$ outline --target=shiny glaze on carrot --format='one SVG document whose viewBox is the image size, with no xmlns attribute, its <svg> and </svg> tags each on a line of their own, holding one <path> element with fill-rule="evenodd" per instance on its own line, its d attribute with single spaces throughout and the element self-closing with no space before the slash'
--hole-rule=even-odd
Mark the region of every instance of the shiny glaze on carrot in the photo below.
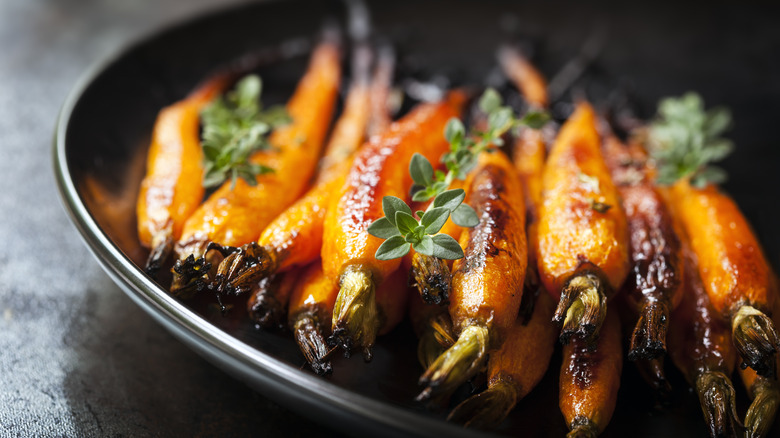
<svg viewBox="0 0 780 438">
<path fill-rule="evenodd" d="M 292 119 L 290 124 L 274 131 L 269 140 L 273 149 L 257 152 L 250 160 L 273 168 L 275 172 L 257 177 L 257 186 L 251 186 L 239 178 L 232 190 L 230 181 L 224 184 L 187 220 L 181 239 L 177 245 L 178 258 L 182 259 L 191 254 L 200 256 L 209 240 L 223 245 L 238 246 L 251 242 L 280 213 L 299 197 L 308 186 L 317 162 L 317 158 L 330 122 L 341 75 L 338 49 L 334 43 L 323 43 L 314 51 L 308 70 L 287 105 L 287 110 Z"/>
<path fill-rule="evenodd" d="M 500 152 L 481 154 L 477 166 L 467 178 L 468 195 L 465 202 L 474 208 L 480 221 L 478 225 L 464 230 L 459 243 L 464 249 L 465 257 L 454 262 L 453 269 L 452 293 L 449 308 L 456 333 L 471 325 L 479 325 L 490 329 L 490 350 L 498 349 L 516 320 L 522 296 L 522 289 L 527 263 L 527 247 L 525 231 L 525 211 L 522 186 L 511 162 Z"/>
<path fill-rule="evenodd" d="M 454 92 L 445 101 L 435 104 L 422 104 L 401 120 L 392 124 L 388 131 L 380 136 L 374 137 L 358 153 L 342 188 L 331 204 L 327 213 L 322 251 L 323 268 L 329 277 L 338 278 L 346 267 L 354 265 L 364 265 L 370 270 L 377 283 L 399 267 L 401 260 L 379 261 L 373 256 L 383 241 L 368 234 L 366 230 L 372 222 L 384 216 L 382 209 L 382 197 L 392 195 L 406 200 L 412 182 L 408 172 L 408 163 L 415 152 L 420 153 L 434 163 L 448 149 L 449 145 L 443 135 L 444 126 L 450 118 L 458 115 L 465 99 L 464 93 Z"/>
<path fill-rule="evenodd" d="M 137 222 L 139 239 L 144 246 L 154 248 L 161 243 L 160 239 L 169 237 L 175 240 L 181 236 L 184 223 L 201 203 L 204 195 L 202 162 L 203 156 L 200 140 L 200 112 L 229 84 L 230 75 L 217 75 L 205 82 L 184 99 L 161 110 L 155 123 L 147 159 L 147 172 L 142 182 L 137 201 Z"/>
<path fill-rule="evenodd" d="M 578 339 L 563 347 L 563 362 L 560 373 L 559 392 L 559 406 L 572 435 L 579 429 L 589 433 L 575 436 L 595 436 L 603 432 L 612 417 L 616 404 L 622 369 L 623 358 L 621 348 L 621 340 L 620 325 L 615 306 L 609 308 L 595 351 L 590 350 L 584 340 Z"/>
<path fill-rule="evenodd" d="M 543 177 L 543 200 L 541 205 L 538 231 L 539 239 L 539 273 L 548 292 L 558 299 L 566 282 L 582 271 L 594 271 L 610 283 L 606 291 L 608 298 L 622 283 L 628 273 L 628 235 L 626 218 L 619 202 L 619 197 L 601 153 L 594 111 L 588 103 L 581 103 L 561 129 L 548 158 Z M 604 212 L 599 212 L 592 205 L 594 201 L 605 204 L 610 208 Z"/>
</svg>

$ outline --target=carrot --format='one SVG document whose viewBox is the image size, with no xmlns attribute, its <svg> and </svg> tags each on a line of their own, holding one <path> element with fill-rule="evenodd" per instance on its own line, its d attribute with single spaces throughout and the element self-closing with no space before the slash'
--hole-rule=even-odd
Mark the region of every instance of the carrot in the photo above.
<svg viewBox="0 0 780 438">
<path fill-rule="evenodd" d="M 647 155 L 638 145 L 625 146 L 614 135 L 607 135 L 604 144 L 604 152 L 607 164 L 621 196 L 628 221 L 630 272 L 622 288 L 627 302 L 633 311 L 640 314 L 632 334 L 628 357 L 632 360 L 658 358 L 666 353 L 666 336 L 670 311 L 674 310 L 682 298 L 683 271 L 680 241 L 676 234 L 672 216 L 660 193 L 653 184 L 653 173 L 646 165 Z"/>
<path fill-rule="evenodd" d="M 415 151 L 431 159 L 437 159 L 449 146 L 442 133 L 447 121 L 458 114 L 465 99 L 464 93 L 454 92 L 443 102 L 436 104 L 422 104 L 380 136 L 373 137 L 358 153 L 341 190 L 333 199 L 327 213 L 324 231 L 322 252 L 323 268 L 329 278 L 337 279 L 341 287 L 333 316 L 333 340 L 348 349 L 353 344 L 360 346 L 368 358 L 377 332 L 375 289 L 388 275 L 398 269 L 401 260 L 378 261 L 374 256 L 382 241 L 368 234 L 367 229 L 372 222 L 382 216 L 382 198 L 389 195 L 406 198 L 411 181 L 406 167 Z"/>
<path fill-rule="evenodd" d="M 773 376 L 775 372 L 776 353 L 780 347 L 780 341 L 770 316 L 776 301 L 776 280 L 759 243 L 749 224 L 734 201 L 711 184 L 699 190 L 684 179 L 675 184 L 671 190 L 673 201 L 698 262 L 698 271 L 713 307 L 721 318 L 731 323 L 733 341 L 743 361 L 743 366 L 749 366 L 764 376 Z"/>
<path fill-rule="evenodd" d="M 200 142 L 199 119 L 200 111 L 212 101 L 227 85 L 231 78 L 229 74 L 219 74 L 210 78 L 184 99 L 161 110 L 155 123 L 147 159 L 147 172 L 141 184 L 136 207 L 138 233 L 141 244 L 152 249 L 144 268 L 151 275 L 155 274 L 164 260 L 169 256 L 175 242 L 181 235 L 184 222 L 202 202 L 204 194 L 202 182 L 204 169 L 202 165 L 203 155 Z"/>
<path fill-rule="evenodd" d="M 453 286 L 449 308 L 457 341 L 430 366 L 420 379 L 420 384 L 427 386 L 417 398 L 424 401 L 437 393 L 449 391 L 463 383 L 480 369 L 487 358 L 488 351 L 499 349 L 515 321 L 522 296 L 522 285 L 527 265 L 527 250 L 522 186 L 510 161 L 501 153 L 481 153 L 477 166 L 467 178 L 467 201 L 475 210 L 480 220 L 478 225 L 463 231 L 460 241 L 466 257 L 455 261 L 453 268 Z"/>
<path fill-rule="evenodd" d="M 409 299 L 409 315 L 414 330 L 419 340 L 417 351 L 418 359 L 423 368 L 428 368 L 435 360 L 441 354 L 455 342 L 452 333 L 452 323 L 447 310 L 445 306 L 432 305 L 425 303 L 418 293 L 412 288 Z"/>
<path fill-rule="evenodd" d="M 515 322 L 505 342 L 499 351 L 491 355 L 488 364 L 488 389 L 471 397 L 458 405 L 448 416 L 448 420 L 463 424 L 467 427 L 475 426 L 482 427 L 499 424 L 515 406 L 517 402 L 526 396 L 541 380 L 548 368 L 554 349 L 557 331 L 550 322 L 556 305 L 547 294 L 541 294 L 537 299 L 531 318 L 526 325 L 519 317 Z"/>
<path fill-rule="evenodd" d="M 567 437 L 594 437 L 602 433 L 610 420 L 615 409 L 622 368 L 622 361 L 620 325 L 615 309 L 611 308 L 606 317 L 602 334 L 597 341 L 596 347 L 593 351 L 586 340 L 578 338 L 563 347 L 564 358 L 560 373 L 559 406 L 570 431 Z"/>
<path fill-rule="evenodd" d="M 335 42 L 323 42 L 313 53 L 308 71 L 300 81 L 294 94 L 287 104 L 287 110 L 292 119 L 290 124 L 273 132 L 269 140 L 273 148 L 255 153 L 250 160 L 254 163 L 261 163 L 275 170 L 271 173 L 257 177 L 257 186 L 251 186 L 242 180 L 238 180 L 233 188 L 229 182 L 222 185 L 195 211 L 185 223 L 182 235 L 175 248 L 178 258 L 172 290 L 175 294 L 190 289 L 203 278 L 202 258 L 210 241 L 227 246 L 240 246 L 250 242 L 281 212 L 297 199 L 307 187 L 309 179 L 314 170 L 319 152 L 329 125 L 340 80 L 339 50 Z M 201 263 L 201 269 L 192 269 L 197 263 Z"/>
<path fill-rule="evenodd" d="M 698 395 L 704 416 L 711 436 L 735 436 L 742 429 L 736 413 L 734 388 L 729 377 L 733 372 L 737 355 L 731 343 L 731 336 L 728 326 L 718 316 L 714 309 L 701 281 L 691 254 L 684 253 L 685 285 L 682 301 L 676 311 L 672 314 L 668 336 L 669 354 L 676 367 L 683 373 Z"/>
<path fill-rule="evenodd" d="M 574 334 L 594 342 L 606 314 L 607 301 L 621 285 L 628 272 L 628 238 L 626 217 L 619 203 L 618 194 L 602 157 L 594 112 L 589 104 L 582 102 L 561 129 L 548 158 L 543 177 L 543 199 L 539 214 L 538 237 L 539 241 L 538 268 L 543 285 L 555 299 L 560 299 L 554 318 L 555 322 L 562 324 L 561 341 L 566 344 Z"/>
<path fill-rule="evenodd" d="M 547 81 L 541 73 L 516 49 L 508 46 L 504 46 L 498 50 L 498 58 L 503 70 L 509 78 L 521 91 L 525 99 L 531 106 L 539 108 L 547 108 L 548 102 Z"/>
<path fill-rule="evenodd" d="M 285 273 L 281 275 L 266 277 L 261 280 L 256 284 L 252 294 L 247 302 L 247 312 L 250 318 L 262 328 L 270 328 L 276 326 L 281 326 L 280 322 L 283 317 L 282 313 L 285 308 L 292 291 L 296 284 L 298 276 Z"/>
<path fill-rule="evenodd" d="M 393 78 L 393 74 L 395 67 L 395 54 L 391 46 L 386 46 L 380 49 L 374 75 L 371 82 L 371 104 L 370 119 L 368 125 L 368 133 L 369 137 L 380 134 L 389 128 L 392 122 L 390 104 Z"/>
</svg>

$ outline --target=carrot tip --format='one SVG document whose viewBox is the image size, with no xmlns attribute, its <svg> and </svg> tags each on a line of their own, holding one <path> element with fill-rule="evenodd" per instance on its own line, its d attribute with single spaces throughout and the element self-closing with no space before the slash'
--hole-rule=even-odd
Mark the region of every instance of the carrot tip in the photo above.
<svg viewBox="0 0 780 438">
<path fill-rule="evenodd" d="M 760 377 L 756 379 L 752 389 L 754 399 L 747 412 L 745 419 L 746 436 L 750 438 L 757 438 L 766 436 L 770 429 L 773 423 L 780 405 L 780 388 L 776 381 Z"/>
<path fill-rule="evenodd" d="M 165 233 L 160 242 L 155 244 L 151 252 L 150 253 L 145 265 L 145 272 L 150 276 L 154 278 L 164 262 L 169 258 L 173 248 L 174 242 L 170 233 Z"/>
<path fill-rule="evenodd" d="M 427 400 L 433 396 L 453 390 L 473 376 L 483 365 L 487 358 L 487 350 L 489 335 L 488 327 L 471 325 L 464 329 L 455 343 L 436 359 L 420 378 L 419 384 L 427 386 L 416 399 L 420 401 Z"/>
<path fill-rule="evenodd" d="M 209 245 L 208 250 L 214 249 L 219 251 L 224 257 L 217 268 L 216 275 L 209 286 L 218 293 L 232 293 L 237 295 L 249 291 L 258 281 L 272 273 L 275 269 L 272 256 L 268 250 L 254 242 L 238 248 L 230 247 L 220 247 L 216 245 Z"/>
<path fill-rule="evenodd" d="M 293 331 L 296 342 L 311 368 L 318 375 L 323 376 L 332 373 L 332 367 L 330 361 L 327 360 L 329 350 L 327 342 L 322 333 L 321 326 L 315 312 L 311 311 L 305 311 L 298 314 L 293 325 Z"/>
<path fill-rule="evenodd" d="M 194 255 L 189 255 L 185 260 L 177 260 L 172 270 L 173 278 L 170 292 L 178 297 L 185 298 L 191 297 L 195 293 L 202 290 L 206 287 L 209 272 L 211 268 L 211 263 L 206 262 L 204 257 L 195 258 Z"/>
<path fill-rule="evenodd" d="M 467 399 L 454 408 L 446 420 L 461 424 L 465 427 L 476 427 L 481 428 L 498 425 L 503 420 L 516 405 L 518 397 L 518 391 L 515 385 L 503 379 L 499 379 L 496 383 L 491 384 L 486 390 Z"/>
<path fill-rule="evenodd" d="M 666 345 L 665 343 L 668 325 L 669 313 L 668 307 L 665 303 L 657 301 L 645 304 L 632 334 L 630 349 L 628 356 L 630 360 L 634 361 L 640 359 L 653 359 L 662 356 L 666 353 Z"/>
<path fill-rule="evenodd" d="M 743 361 L 743 365 L 753 368 L 760 376 L 774 378 L 776 373 L 776 354 L 780 346 L 780 342 L 772 320 L 762 312 L 750 306 L 741 306 L 732 320 L 732 331 L 734 343 Z"/>
<path fill-rule="evenodd" d="M 341 287 L 334 307 L 332 323 L 333 333 L 328 341 L 331 346 L 341 346 L 345 351 L 345 356 L 349 357 L 353 345 L 359 346 L 363 351 L 364 359 L 369 362 L 372 358 L 371 349 L 374 343 L 380 324 L 375 296 L 375 285 L 371 274 L 361 267 L 355 267 L 344 272 L 341 277 Z"/>
<path fill-rule="evenodd" d="M 258 287 L 247 302 L 247 310 L 251 319 L 262 328 L 267 329 L 280 326 L 283 320 L 285 311 L 285 306 L 276 298 L 277 283 L 270 281 L 261 281 Z"/>
<path fill-rule="evenodd" d="M 428 256 L 415 252 L 412 258 L 412 266 L 411 271 L 416 287 L 419 292 L 421 297 L 426 304 L 443 304 L 447 302 L 451 286 L 451 274 L 447 263 L 438 257 Z"/>
<path fill-rule="evenodd" d="M 567 435 L 567 438 L 596 438 L 599 434 L 598 428 L 594 422 L 589 418 L 582 416 L 577 416 L 572 422 L 569 427 L 570 431 Z"/>
<path fill-rule="evenodd" d="M 555 313 L 553 321 L 563 324 L 560 336 L 560 340 L 564 345 L 568 344 L 572 337 L 576 336 L 586 341 L 590 345 L 594 345 L 598 337 L 598 333 L 606 315 L 607 306 L 606 299 L 601 280 L 595 275 L 587 273 L 572 278 L 563 289 L 560 301 Z"/>
<path fill-rule="evenodd" d="M 695 388 L 698 394 L 705 420 L 710 430 L 710 435 L 714 437 L 724 437 L 741 435 L 742 427 L 737 416 L 735 402 L 735 393 L 731 380 L 721 372 L 705 372 L 696 377 Z"/>
<path fill-rule="evenodd" d="M 672 387 L 665 374 L 663 364 L 663 356 L 652 359 L 640 359 L 636 361 L 637 368 L 642 378 L 655 391 L 656 395 L 662 399 L 666 399 L 671 393 Z"/>
</svg>

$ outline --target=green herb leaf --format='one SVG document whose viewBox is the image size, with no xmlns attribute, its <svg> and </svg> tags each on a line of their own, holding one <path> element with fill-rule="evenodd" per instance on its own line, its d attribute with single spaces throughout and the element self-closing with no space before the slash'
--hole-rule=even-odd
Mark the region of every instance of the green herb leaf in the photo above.
<svg viewBox="0 0 780 438">
<path fill-rule="evenodd" d="M 447 190 L 441 193 L 434 199 L 433 204 L 434 207 L 443 207 L 453 211 L 462 203 L 465 198 L 465 191 L 462 189 L 450 189 L 452 190 Z"/>
<path fill-rule="evenodd" d="M 519 121 L 520 124 L 532 129 L 541 129 L 551 118 L 548 112 L 540 111 L 528 111 Z"/>
<path fill-rule="evenodd" d="M 411 208 L 401 199 L 393 196 L 385 196 L 382 201 L 383 211 L 386 217 L 392 225 L 397 226 L 396 219 L 396 213 L 400 211 L 400 212 L 404 212 L 411 216 L 412 212 Z"/>
<path fill-rule="evenodd" d="M 428 256 L 434 256 L 434 245 L 432 237 L 426 234 L 418 243 L 412 245 L 415 251 L 421 254 Z"/>
<path fill-rule="evenodd" d="M 445 207 L 437 207 L 439 208 L 434 208 L 426 212 L 421 219 L 421 224 L 425 229 L 425 234 L 437 234 L 446 222 L 450 214 L 450 209 Z"/>
<path fill-rule="evenodd" d="M 430 200 L 434 195 L 433 191 L 429 189 L 425 189 L 415 192 L 411 199 L 415 202 L 424 202 Z"/>
<path fill-rule="evenodd" d="M 422 186 L 429 186 L 433 181 L 433 176 L 434 174 L 433 167 L 427 158 L 418 153 L 415 153 L 410 161 L 409 170 L 411 176 L 414 182 Z"/>
<path fill-rule="evenodd" d="M 406 236 L 414 231 L 419 225 L 418 221 L 414 218 L 411 214 L 404 211 L 396 211 L 395 216 L 395 222 L 398 229 L 401 235 Z"/>
<path fill-rule="evenodd" d="M 452 219 L 455 224 L 464 227 L 473 227 L 479 224 L 479 219 L 474 209 L 470 206 L 466 204 L 460 204 L 452 213 Z"/>
<path fill-rule="evenodd" d="M 502 104 L 502 99 L 499 93 L 495 89 L 491 88 L 487 88 L 479 100 L 479 107 L 482 112 L 486 114 L 489 114 L 498 109 Z"/>
<path fill-rule="evenodd" d="M 395 225 L 391 223 L 387 217 L 383 217 L 375 221 L 368 227 L 367 232 L 375 237 L 383 239 L 387 239 L 394 236 L 400 235 L 400 233 Z"/>
<path fill-rule="evenodd" d="M 465 137 L 465 128 L 463 124 L 459 119 L 455 118 L 451 118 L 446 125 L 444 135 L 446 140 L 451 143 L 455 142 L 456 140 Z"/>
<path fill-rule="evenodd" d="M 456 240 L 450 236 L 445 234 L 438 234 L 432 237 L 433 249 L 433 256 L 443 259 L 450 260 L 456 260 L 465 256 L 462 249 Z"/>
<path fill-rule="evenodd" d="M 390 260 L 403 257 L 408 253 L 411 247 L 411 244 L 405 241 L 403 237 L 399 236 L 393 236 L 384 241 L 377 250 L 374 257 L 379 260 Z"/>
<path fill-rule="evenodd" d="M 695 174 L 691 179 L 691 183 L 694 187 L 701 188 L 705 187 L 708 184 L 721 184 L 727 180 L 727 175 L 726 171 L 719 167 L 715 166 L 708 166 Z"/>
</svg>

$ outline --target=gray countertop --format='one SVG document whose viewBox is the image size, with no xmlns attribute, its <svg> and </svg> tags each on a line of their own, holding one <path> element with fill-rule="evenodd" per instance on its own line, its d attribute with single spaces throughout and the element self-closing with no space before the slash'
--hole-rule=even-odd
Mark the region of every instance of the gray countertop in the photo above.
<svg viewBox="0 0 780 438">
<path fill-rule="evenodd" d="M 57 112 L 69 90 L 88 66 L 150 31 L 169 23 L 214 8 L 216 0 L 54 1 L 0 0 L 0 183 L 4 188 L 0 196 L 0 348 L 0 436 L 248 436 L 320 436 L 328 431 L 280 407 L 218 370 L 182 345 L 128 299 L 99 267 L 70 223 L 58 199 L 51 164 L 51 139 Z"/>
</svg>

